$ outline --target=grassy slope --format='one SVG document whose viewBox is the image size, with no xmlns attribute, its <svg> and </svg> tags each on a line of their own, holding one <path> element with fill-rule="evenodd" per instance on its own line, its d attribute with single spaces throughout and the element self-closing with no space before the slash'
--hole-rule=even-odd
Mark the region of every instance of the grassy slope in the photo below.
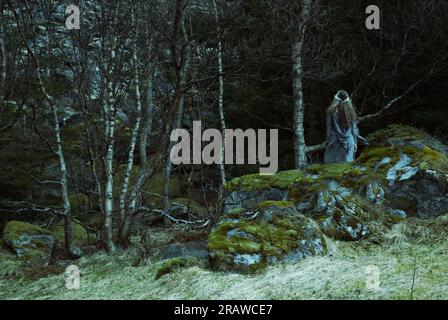
<svg viewBox="0 0 448 320">
<path fill-rule="evenodd" d="M 309 258 L 299 263 L 273 266 L 255 275 L 246 275 L 231 273 L 217 273 L 197 267 L 191 267 L 163 276 L 158 280 L 153 279 L 161 262 L 154 259 L 148 259 L 144 266 L 132 267 L 133 257 L 132 250 L 112 258 L 100 253 L 81 259 L 78 263 L 82 273 L 81 289 L 77 291 L 66 290 L 64 286 L 64 275 L 52 275 L 36 280 L 0 280 L 0 298 L 5 299 L 410 299 L 414 266 L 417 266 L 413 295 L 413 299 L 448 299 L 448 216 L 443 216 L 433 221 L 423 221 L 409 220 L 396 225 L 389 231 L 376 238 L 374 242 L 380 241 L 381 245 L 373 244 L 371 239 L 355 243 L 331 242 L 328 256 Z M 365 289 L 366 267 L 373 264 L 379 266 L 381 286 L 379 290 L 375 291 Z"/>
</svg>

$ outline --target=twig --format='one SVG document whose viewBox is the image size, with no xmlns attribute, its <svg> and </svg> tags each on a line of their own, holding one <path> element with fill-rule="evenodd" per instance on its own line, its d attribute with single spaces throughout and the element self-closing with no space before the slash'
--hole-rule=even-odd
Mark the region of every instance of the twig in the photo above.
<svg viewBox="0 0 448 320">
<path fill-rule="evenodd" d="M 177 219 L 168 214 L 164 211 L 159 209 L 152 209 L 145 207 L 140 207 L 136 212 L 136 213 L 140 212 L 144 212 L 152 214 L 155 213 L 167 218 L 168 219 L 173 222 L 179 224 L 186 224 L 192 226 L 196 228 L 202 228 L 206 227 L 209 223 L 211 219 L 205 219 L 193 221 L 190 221 L 181 219 Z"/>
</svg>

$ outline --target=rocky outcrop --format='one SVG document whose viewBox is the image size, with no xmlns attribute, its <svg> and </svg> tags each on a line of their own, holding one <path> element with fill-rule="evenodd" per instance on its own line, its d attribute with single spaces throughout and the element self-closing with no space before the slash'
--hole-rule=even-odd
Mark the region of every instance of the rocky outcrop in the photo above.
<svg viewBox="0 0 448 320">
<path fill-rule="evenodd" d="M 236 270 L 245 265 L 257 265 L 270 259 L 268 254 L 260 254 L 260 239 L 237 225 L 247 226 L 241 219 L 232 217 L 231 212 L 258 212 L 261 203 L 268 201 L 287 202 L 296 210 L 290 210 L 292 216 L 302 216 L 301 221 L 306 225 L 311 225 L 306 219 L 314 220 L 325 235 L 338 240 L 355 241 L 372 234 L 371 222 L 394 223 L 410 216 L 427 219 L 448 213 L 448 162 L 447 155 L 448 147 L 427 134 L 411 127 L 394 125 L 376 132 L 367 138 L 371 143 L 353 163 L 313 164 L 302 170 L 284 171 L 272 176 L 255 174 L 233 179 L 227 185 L 229 195 L 225 204 L 225 214 L 217 228 L 210 233 L 209 246 L 212 254 L 216 254 L 219 265 L 227 265 Z M 234 238 L 248 243 L 248 253 L 230 240 Z M 269 221 L 258 220 L 257 224 L 263 224 L 264 228 L 277 228 Z M 283 210 L 283 219 L 290 219 L 287 213 Z M 220 246 L 216 247 L 216 239 L 220 239 Z M 273 245 L 270 239 L 263 243 Z"/>
<path fill-rule="evenodd" d="M 89 234 L 89 233 L 84 227 L 77 223 L 72 222 L 72 245 L 77 248 L 80 249 L 85 246 L 93 244 L 96 240 L 93 234 Z M 55 239 L 55 247 L 62 250 L 65 248 L 65 228 L 63 223 L 61 223 L 51 227 L 49 230 Z"/>
<path fill-rule="evenodd" d="M 49 231 L 34 225 L 28 223 L 17 221 L 11 221 L 6 224 L 3 234 L 3 239 L 6 245 L 12 249 L 16 254 L 19 257 L 25 262 L 32 265 L 47 265 L 50 261 L 51 256 L 55 245 L 55 238 Z"/>
<path fill-rule="evenodd" d="M 235 210 L 224 215 L 211 233 L 208 240 L 208 247 L 210 254 L 211 266 L 216 269 L 223 270 L 254 271 L 266 265 L 282 261 L 297 261 L 309 256 L 326 254 L 326 244 L 322 234 L 317 225 L 313 220 L 299 213 L 292 203 L 284 202 L 266 202 L 259 204 L 258 210 L 254 213 L 246 214 L 242 211 Z"/>
<path fill-rule="evenodd" d="M 53 254 L 57 250 L 65 251 L 65 233 L 63 224 L 57 224 L 48 229 L 26 222 L 13 220 L 7 223 L 3 231 L 3 247 L 7 248 L 26 264 L 31 266 L 40 265 L 48 265 Z M 81 254 L 81 248 L 91 246 L 95 241 L 93 235 L 89 234 L 85 228 L 76 223 L 72 223 L 72 244 L 75 250 Z"/>
</svg>

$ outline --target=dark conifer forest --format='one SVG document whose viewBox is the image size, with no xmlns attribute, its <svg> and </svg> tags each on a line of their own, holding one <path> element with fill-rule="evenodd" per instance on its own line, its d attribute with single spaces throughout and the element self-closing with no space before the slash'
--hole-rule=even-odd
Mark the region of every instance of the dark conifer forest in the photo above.
<svg viewBox="0 0 448 320">
<path fill-rule="evenodd" d="M 270 299 L 274 300 L 327 299 L 448 299 L 448 239 L 448 2 L 444 0 L 335 1 L 325 0 L 0 0 L 0 299 Z"/>
</svg>

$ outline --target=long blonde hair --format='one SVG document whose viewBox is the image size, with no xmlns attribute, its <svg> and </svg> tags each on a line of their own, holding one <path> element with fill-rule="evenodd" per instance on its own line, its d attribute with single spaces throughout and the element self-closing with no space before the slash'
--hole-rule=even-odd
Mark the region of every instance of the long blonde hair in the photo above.
<svg viewBox="0 0 448 320">
<path fill-rule="evenodd" d="M 336 114 L 338 121 L 339 119 L 339 124 L 342 128 L 346 128 L 353 124 L 356 124 L 358 121 L 358 116 L 356 112 L 355 108 L 348 93 L 344 90 L 339 90 L 335 96 L 330 106 L 328 107 L 327 112 L 329 114 Z"/>
</svg>

